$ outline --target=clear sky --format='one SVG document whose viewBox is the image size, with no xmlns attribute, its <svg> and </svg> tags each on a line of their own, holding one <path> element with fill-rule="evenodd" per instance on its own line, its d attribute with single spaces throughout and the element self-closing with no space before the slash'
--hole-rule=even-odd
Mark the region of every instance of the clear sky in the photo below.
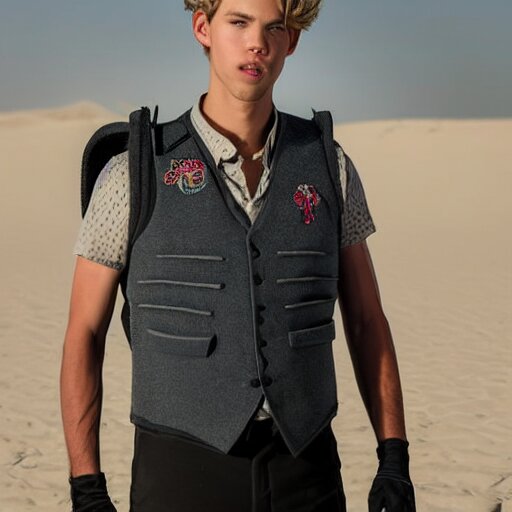
<svg viewBox="0 0 512 512">
<path fill-rule="evenodd" d="M 512 0 L 325 0 L 319 21 L 302 37 L 298 52 L 288 60 L 283 75 L 276 86 L 275 103 L 282 110 L 309 116 L 312 107 L 318 110 L 330 108 L 337 122 L 406 117 L 512 117 Z M 182 0 L 0 0 L 0 111 L 59 106 L 82 100 L 92 100 L 123 114 L 141 106 L 159 104 L 162 120 L 171 119 L 189 107 L 207 86 L 207 61 L 190 31 L 190 13 L 184 11 Z"/>
</svg>

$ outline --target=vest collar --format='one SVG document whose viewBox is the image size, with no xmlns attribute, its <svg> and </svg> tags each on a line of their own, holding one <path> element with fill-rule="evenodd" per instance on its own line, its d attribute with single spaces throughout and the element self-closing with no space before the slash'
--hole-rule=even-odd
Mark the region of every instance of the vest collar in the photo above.
<svg viewBox="0 0 512 512">
<path fill-rule="evenodd" d="M 192 109 L 190 109 L 181 118 L 187 130 L 192 137 L 204 159 L 210 167 L 216 182 L 227 204 L 229 204 L 237 219 L 245 228 L 249 232 L 253 231 L 261 223 L 261 219 L 266 208 L 266 204 L 272 189 L 272 183 L 275 177 L 280 155 L 285 144 L 283 136 L 286 124 L 286 116 L 280 113 L 276 116 L 277 122 L 275 128 L 275 147 L 272 148 L 269 184 L 259 213 L 253 223 L 247 214 L 234 198 L 221 174 L 222 171 L 214 162 L 213 156 L 205 142 L 198 132 L 194 124 L 192 117 Z"/>
<path fill-rule="evenodd" d="M 192 107 L 190 114 L 191 121 L 197 133 L 201 138 L 213 158 L 216 168 L 224 161 L 231 161 L 239 156 L 236 148 L 230 140 L 211 126 L 206 120 L 202 113 L 201 108 L 202 102 L 206 94 L 203 94 Z M 264 148 L 262 150 L 263 162 L 268 168 L 270 165 L 270 158 L 276 139 L 279 113 L 274 105 L 274 122 L 266 141 Z"/>
</svg>

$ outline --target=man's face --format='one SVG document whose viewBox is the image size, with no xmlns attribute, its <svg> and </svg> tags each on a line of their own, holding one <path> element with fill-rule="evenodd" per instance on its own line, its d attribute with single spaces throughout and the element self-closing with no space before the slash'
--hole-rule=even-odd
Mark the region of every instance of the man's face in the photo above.
<svg viewBox="0 0 512 512">
<path fill-rule="evenodd" d="M 298 31 L 285 28 L 282 0 L 223 0 L 209 23 L 204 14 L 198 13 L 194 16 L 194 31 L 199 41 L 209 49 L 210 71 L 210 91 L 227 95 L 242 101 L 253 102 L 272 96 L 273 87 L 281 72 L 286 57 L 293 52 L 299 36 Z"/>
</svg>

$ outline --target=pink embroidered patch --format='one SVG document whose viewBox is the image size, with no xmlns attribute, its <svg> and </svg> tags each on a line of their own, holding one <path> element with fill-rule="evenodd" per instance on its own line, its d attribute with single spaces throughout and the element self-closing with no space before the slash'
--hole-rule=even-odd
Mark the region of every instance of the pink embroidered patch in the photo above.
<svg viewBox="0 0 512 512">
<path fill-rule="evenodd" d="M 170 186 L 177 184 L 180 190 L 187 195 L 196 193 L 203 189 L 206 184 L 205 169 L 205 165 L 201 160 L 193 159 L 172 159 L 170 169 L 166 171 L 163 180 L 165 184 Z"/>
<path fill-rule="evenodd" d="M 315 220 L 315 217 L 313 212 L 320 202 L 320 197 L 313 185 L 304 184 L 300 184 L 293 196 L 294 201 L 303 213 L 303 220 L 305 224 L 309 224 Z"/>
</svg>

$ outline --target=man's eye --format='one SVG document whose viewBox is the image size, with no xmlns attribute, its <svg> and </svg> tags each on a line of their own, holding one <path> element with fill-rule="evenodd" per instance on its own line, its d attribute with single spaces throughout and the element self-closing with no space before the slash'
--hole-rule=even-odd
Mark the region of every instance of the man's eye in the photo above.
<svg viewBox="0 0 512 512">
<path fill-rule="evenodd" d="M 243 20 L 232 20 L 230 23 L 235 26 L 243 26 L 245 25 L 245 21 Z"/>
<path fill-rule="evenodd" d="M 284 30 L 284 26 L 282 25 L 276 25 L 269 27 L 270 32 L 271 31 L 282 31 Z"/>
</svg>

